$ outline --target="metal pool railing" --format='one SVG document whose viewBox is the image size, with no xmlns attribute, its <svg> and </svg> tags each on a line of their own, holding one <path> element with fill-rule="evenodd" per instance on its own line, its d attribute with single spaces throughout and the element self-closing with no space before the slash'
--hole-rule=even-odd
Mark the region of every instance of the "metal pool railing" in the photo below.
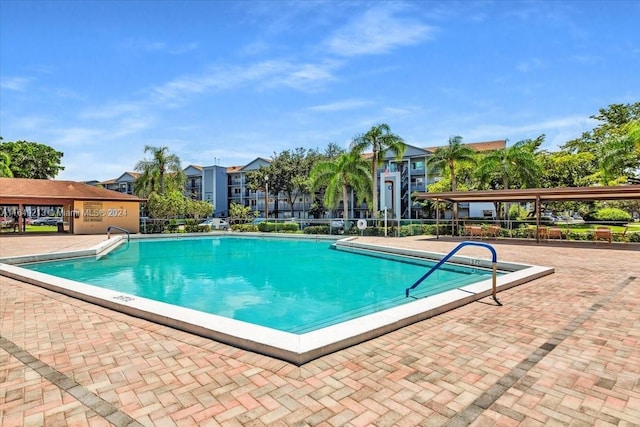
<svg viewBox="0 0 640 427">
<path fill-rule="evenodd" d="M 130 239 L 130 232 L 127 230 L 126 229 L 115 226 L 108 226 L 107 229 L 107 236 L 109 240 L 110 238 L 111 229 L 115 229 L 127 234 L 127 240 L 129 243 Z"/>
<path fill-rule="evenodd" d="M 405 290 L 405 296 L 409 297 L 411 290 L 415 288 L 453 256 L 457 251 L 466 246 L 475 246 L 484 247 L 490 250 L 492 257 L 492 296 L 498 305 L 502 305 L 498 300 L 496 295 L 497 291 L 496 281 L 497 279 L 497 254 L 494 248 L 490 245 L 485 243 L 479 242 L 466 241 L 461 243 L 451 251 L 410 287 Z"/>
</svg>

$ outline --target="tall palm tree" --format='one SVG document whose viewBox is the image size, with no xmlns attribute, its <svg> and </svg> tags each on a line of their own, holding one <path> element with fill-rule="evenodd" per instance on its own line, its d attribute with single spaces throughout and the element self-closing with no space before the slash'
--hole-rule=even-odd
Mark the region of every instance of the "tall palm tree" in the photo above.
<svg viewBox="0 0 640 427">
<path fill-rule="evenodd" d="M 534 187 L 538 185 L 542 174 L 542 166 L 535 153 L 536 148 L 544 141 L 542 136 L 534 140 L 523 140 L 516 143 L 511 146 L 489 152 L 480 159 L 478 166 L 476 170 L 476 175 L 481 183 L 487 183 L 491 181 L 500 182 L 503 189 L 509 189 L 512 183 L 516 182 L 520 188 L 526 188 Z M 505 210 L 505 218 L 508 214 L 509 206 L 507 202 Z"/>
<path fill-rule="evenodd" d="M 310 186 L 313 193 L 321 187 L 325 187 L 324 200 L 324 205 L 332 209 L 337 207 L 341 197 L 343 202 L 343 217 L 346 221 L 348 217 L 348 210 L 349 188 L 353 189 L 358 197 L 358 203 L 362 202 L 371 192 L 371 177 L 369 169 L 369 163 L 362 157 L 360 152 L 352 150 L 352 151 L 339 155 L 337 158 L 323 161 L 315 164 L 310 173 Z"/>
<path fill-rule="evenodd" d="M 11 163 L 11 158 L 8 153 L 7 153 L 0 151 L 0 177 L 7 177 L 12 178 L 13 174 L 10 167 Z"/>
<path fill-rule="evenodd" d="M 476 159 L 476 152 L 468 146 L 462 144 L 462 136 L 456 136 L 449 138 L 448 145 L 437 148 L 432 155 L 427 160 L 427 165 L 436 169 L 444 169 L 445 167 L 449 169 L 451 184 L 451 191 L 455 192 L 457 189 L 457 180 L 455 171 L 456 163 L 459 162 L 466 162 L 475 163 Z"/>
<path fill-rule="evenodd" d="M 406 145 L 401 137 L 391 132 L 389 125 L 385 123 L 381 123 L 371 128 L 367 133 L 358 136 L 354 138 L 351 144 L 351 150 L 362 154 L 366 150 L 371 148 L 372 152 L 370 169 L 370 173 L 373 179 L 373 183 L 371 192 L 372 196 L 372 205 L 371 209 L 372 213 L 378 212 L 378 176 L 376 172 L 376 167 L 381 167 L 384 163 L 384 154 L 388 151 L 392 153 L 396 160 L 400 160 L 406 149 Z"/>
<path fill-rule="evenodd" d="M 535 150 L 539 144 L 539 140 L 523 140 L 514 144 L 510 147 L 491 151 L 480 159 L 476 172 L 481 181 L 485 181 L 488 179 L 494 179 L 500 181 L 503 189 L 509 189 L 511 184 L 515 182 L 522 188 L 529 188 L 538 185 L 540 177 L 542 173 L 542 167 L 535 154 Z"/>
<path fill-rule="evenodd" d="M 456 163 L 465 162 L 475 163 L 476 159 L 476 152 L 468 146 L 462 144 L 462 136 L 450 137 L 447 146 L 437 148 L 432 155 L 427 160 L 427 165 L 434 168 L 442 170 L 447 168 L 449 169 L 451 184 L 451 191 L 455 192 L 457 189 L 457 181 L 455 169 Z M 455 224 L 458 218 L 457 203 L 453 203 L 453 223 Z"/>
<path fill-rule="evenodd" d="M 151 159 L 146 159 L 138 162 L 134 169 L 142 174 L 136 179 L 135 192 L 139 195 L 148 195 L 153 192 L 160 194 L 164 194 L 165 192 L 177 190 L 182 191 L 186 179 L 178 156 L 174 154 L 170 154 L 166 146 L 159 147 L 147 146 L 143 149 L 145 153 L 151 153 Z"/>
</svg>

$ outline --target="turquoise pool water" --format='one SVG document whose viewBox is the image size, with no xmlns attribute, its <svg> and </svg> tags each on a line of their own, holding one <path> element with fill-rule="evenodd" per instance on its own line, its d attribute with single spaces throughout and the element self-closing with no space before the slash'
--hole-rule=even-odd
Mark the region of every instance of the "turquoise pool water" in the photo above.
<svg viewBox="0 0 640 427">
<path fill-rule="evenodd" d="M 208 238 L 133 240 L 101 258 L 81 258 L 22 265 L 29 269 L 117 291 L 293 333 L 301 334 L 432 295 L 491 278 L 491 271 L 459 266 L 443 266 L 412 292 L 412 298 L 405 298 L 404 290 L 422 276 L 434 263 L 417 259 L 357 253 L 331 249 L 327 241 L 220 236 Z"/>
</svg>

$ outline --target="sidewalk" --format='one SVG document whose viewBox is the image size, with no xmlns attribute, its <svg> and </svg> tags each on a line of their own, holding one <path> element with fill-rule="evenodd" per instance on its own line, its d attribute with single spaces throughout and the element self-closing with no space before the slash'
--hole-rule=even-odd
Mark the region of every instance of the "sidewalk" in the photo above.
<svg viewBox="0 0 640 427">
<path fill-rule="evenodd" d="M 524 245 L 499 240 L 487 242 L 496 248 L 499 259 L 556 267 L 556 273 L 498 294 L 502 308 L 485 299 L 310 362 L 300 367 L 112 311 L 0 276 L 0 426 L 76 425 L 143 425 L 150 426 L 199 425 L 366 426 L 465 425 L 538 426 L 547 425 L 640 425 L 640 252 L 636 247 L 576 246 L 528 243 Z M 60 235 L 31 239 L 36 236 L 0 237 L 0 257 L 26 253 L 87 248 L 107 239 L 103 236 L 76 236 Z M 460 242 L 415 237 L 407 238 L 364 238 L 367 242 L 447 253 Z M 486 256 L 482 247 L 461 250 L 462 255 Z"/>
</svg>

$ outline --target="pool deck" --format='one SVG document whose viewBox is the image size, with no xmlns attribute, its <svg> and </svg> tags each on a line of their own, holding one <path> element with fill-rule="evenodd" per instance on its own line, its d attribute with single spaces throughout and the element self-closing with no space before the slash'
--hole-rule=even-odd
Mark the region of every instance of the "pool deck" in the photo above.
<svg viewBox="0 0 640 427">
<path fill-rule="evenodd" d="M 198 425 L 362 426 L 469 425 L 533 426 L 540 425 L 640 425 L 640 245 L 612 244 L 533 243 L 498 239 L 486 241 L 494 246 L 501 260 L 554 267 L 556 273 L 497 294 L 503 307 L 487 298 L 315 360 L 300 367 L 123 314 L 0 276 L 0 426 L 83 425 L 149 426 Z M 0 236 L 0 257 L 92 248 L 105 240 L 105 236 L 52 235 L 48 236 Z M 459 241 L 418 236 L 406 238 L 362 238 L 365 242 L 438 252 L 449 252 Z M 464 255 L 487 257 L 485 248 L 469 247 L 459 252 Z"/>
</svg>

